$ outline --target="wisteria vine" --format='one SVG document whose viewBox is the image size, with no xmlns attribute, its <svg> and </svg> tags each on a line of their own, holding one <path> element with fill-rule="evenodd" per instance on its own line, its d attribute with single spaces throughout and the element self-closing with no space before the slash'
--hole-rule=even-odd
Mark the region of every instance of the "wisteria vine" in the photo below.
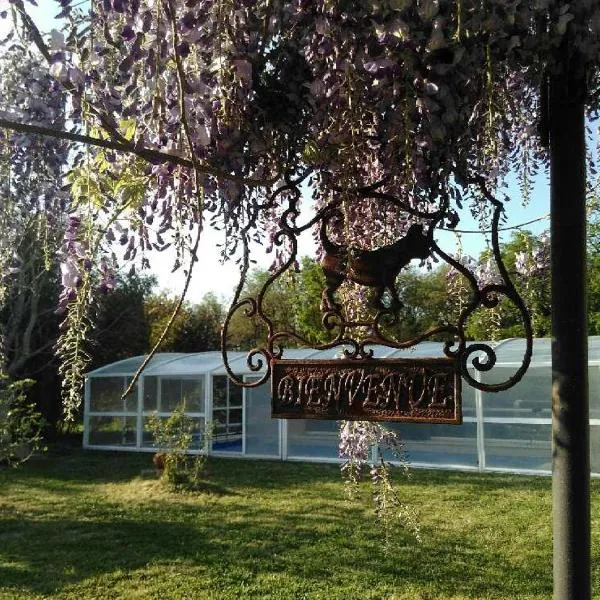
<svg viewBox="0 0 600 600">
<path fill-rule="evenodd" d="M 522 2 L 515 0 L 384 0 L 366 3 L 294 0 L 92 0 L 89 12 L 69 0 L 54 2 L 66 27 L 45 37 L 27 13 L 32 0 L 9 0 L 0 17 L 12 17 L 14 28 L 8 47 L 20 36 L 34 46 L 69 97 L 69 119 L 75 132 L 44 125 L 51 134 L 87 143 L 91 149 L 74 157 L 70 189 L 87 200 L 86 209 L 73 217 L 86 225 L 78 231 L 89 240 L 64 244 L 63 267 L 66 300 L 93 269 L 103 288 L 110 285 L 111 272 L 122 259 L 148 264 L 148 252 L 175 245 L 178 266 L 194 262 L 194 228 L 206 222 L 224 230 L 222 255 L 238 257 L 243 273 L 248 264 L 247 249 L 251 238 L 262 240 L 287 197 L 274 192 L 292 178 L 308 177 L 316 207 L 339 202 L 351 226 L 340 234 L 378 242 L 405 230 L 406 222 L 393 213 L 377 215 L 376 203 L 358 202 L 352 190 L 380 182 L 382 192 L 400 198 L 415 210 L 432 211 L 440 198 L 449 198 L 457 209 L 467 202 L 478 217 L 490 218 L 481 195 L 468 184 L 477 176 L 494 191 L 512 169 L 519 172 L 524 193 L 537 168 L 545 166 L 545 86 L 555 64 L 554 55 L 569 36 L 572 68 L 580 68 L 587 81 L 587 103 L 591 115 L 599 110 L 600 6 L 587 0 Z M 0 117 L 0 126 L 17 130 L 36 121 L 7 107 Z M 111 256 L 111 241 L 117 239 L 123 247 L 122 256 Z"/>
</svg>

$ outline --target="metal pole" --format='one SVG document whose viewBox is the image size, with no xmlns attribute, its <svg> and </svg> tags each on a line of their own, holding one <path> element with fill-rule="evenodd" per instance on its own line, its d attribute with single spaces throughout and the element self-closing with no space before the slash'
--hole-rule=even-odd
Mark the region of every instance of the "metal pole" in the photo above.
<svg viewBox="0 0 600 600">
<path fill-rule="evenodd" d="M 586 185 L 584 104 L 585 96 L 585 78 L 583 66 L 569 50 L 569 45 L 565 42 L 555 71 L 549 80 L 549 116 L 551 195 L 552 315 L 553 339 L 552 349 L 553 489 L 554 600 L 591 600 L 590 553 L 590 478 L 586 282 Z"/>
</svg>

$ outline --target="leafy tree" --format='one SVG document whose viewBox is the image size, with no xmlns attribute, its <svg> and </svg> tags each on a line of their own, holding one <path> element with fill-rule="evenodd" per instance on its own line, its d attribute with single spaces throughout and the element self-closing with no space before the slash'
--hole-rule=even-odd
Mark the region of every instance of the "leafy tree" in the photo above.
<svg viewBox="0 0 600 600">
<path fill-rule="evenodd" d="M 401 312 L 402 318 L 396 329 L 395 334 L 403 338 L 408 339 L 415 337 L 427 330 L 449 320 L 451 310 L 451 300 L 448 294 L 447 275 L 450 267 L 444 266 L 425 272 L 412 268 L 401 273 L 397 282 L 398 294 L 404 305 Z"/>
<path fill-rule="evenodd" d="M 527 231 L 514 231 L 508 241 L 500 245 L 500 253 L 505 266 L 526 304 L 531 315 L 532 327 L 534 336 L 543 337 L 550 334 L 550 293 L 549 240 L 545 234 L 537 237 Z M 504 338 L 524 336 L 524 330 L 521 316 L 514 305 L 501 295 L 497 295 L 498 305 L 490 310 L 476 311 L 467 323 L 467 335 L 472 339 L 484 340 L 488 339 L 495 340 Z M 500 277 L 491 256 L 491 250 L 485 250 L 476 261 L 470 256 L 462 259 L 470 263 L 480 285 L 496 284 Z M 460 281 L 454 281 L 458 275 L 450 271 L 450 295 L 455 298 L 454 303 L 467 302 L 470 296 L 470 287 L 464 278 L 460 277 Z"/>
<path fill-rule="evenodd" d="M 91 369 L 132 356 L 144 354 L 150 350 L 150 326 L 145 306 L 156 285 L 156 278 L 152 276 L 129 275 L 117 277 L 113 290 L 99 298 L 97 312 L 94 321 L 94 327 L 90 337 L 89 351 L 91 358 Z"/>
<path fill-rule="evenodd" d="M 325 277 L 319 262 L 309 257 L 302 257 L 300 270 L 295 275 L 295 294 L 293 301 L 295 320 L 298 333 L 314 345 L 327 342 L 331 337 L 322 325 L 322 313 L 320 309 L 321 294 L 325 286 Z"/>
<path fill-rule="evenodd" d="M 278 329 L 295 330 L 295 319 L 294 306 L 298 297 L 292 291 L 294 287 L 294 275 L 287 273 L 282 278 L 275 280 L 266 292 L 264 302 L 264 310 L 272 322 L 276 324 Z M 247 349 L 263 345 L 267 332 L 262 320 L 254 316 L 250 318 L 246 317 L 247 304 L 233 313 L 229 326 L 227 343 L 230 347 L 238 349 Z M 271 275 L 267 270 L 257 268 L 249 273 L 241 298 L 256 297 Z"/>
<path fill-rule="evenodd" d="M 320 309 L 321 293 L 325 284 L 323 272 L 318 262 L 308 257 L 302 257 L 300 268 L 296 271 L 289 272 L 278 278 L 269 286 L 265 295 L 263 306 L 265 312 L 275 325 L 277 330 L 285 330 L 295 333 L 312 346 L 327 341 L 331 337 L 322 325 L 322 313 Z M 260 318 L 245 318 L 244 305 L 234 313 L 228 330 L 229 334 L 228 342 L 232 347 L 246 349 L 262 345 L 266 335 L 266 329 Z M 270 275 L 268 270 L 254 269 L 249 276 L 241 297 L 257 297 Z M 285 343 L 293 346 L 301 343 L 298 338 L 290 337 Z"/>
<path fill-rule="evenodd" d="M 201 299 L 200 303 L 195 305 L 187 302 L 182 305 L 172 325 L 164 336 L 159 350 L 165 352 L 197 352 L 209 350 L 216 350 L 220 348 L 220 330 L 222 321 L 224 317 L 224 309 L 221 303 L 214 294 L 208 293 Z M 150 327 L 149 346 L 148 350 L 155 346 L 162 336 L 168 322 L 176 307 L 178 300 L 162 293 L 147 298 L 145 304 L 145 315 Z"/>
<path fill-rule="evenodd" d="M 189 305 L 184 309 L 182 316 L 174 332 L 174 343 L 173 350 L 181 352 L 198 352 L 212 350 L 218 350 L 220 346 L 220 337 L 221 327 L 225 314 L 225 310 L 221 301 L 212 293 L 207 293 L 201 300 L 199 304 Z"/>
<path fill-rule="evenodd" d="M 44 425 L 44 421 L 33 402 L 27 398 L 27 389 L 33 382 L 29 380 L 23 380 L 15 382 L 10 382 L 7 377 L 0 377 L 0 466 L 9 465 L 16 466 L 27 460 L 38 451 L 42 449 L 42 432 Z"/>
<path fill-rule="evenodd" d="M 587 230 L 587 240 L 588 252 L 587 257 L 588 297 L 588 309 L 589 329 L 590 335 L 600 335 L 600 177 L 596 177 L 590 186 L 589 191 L 588 211 L 589 215 Z"/>
</svg>

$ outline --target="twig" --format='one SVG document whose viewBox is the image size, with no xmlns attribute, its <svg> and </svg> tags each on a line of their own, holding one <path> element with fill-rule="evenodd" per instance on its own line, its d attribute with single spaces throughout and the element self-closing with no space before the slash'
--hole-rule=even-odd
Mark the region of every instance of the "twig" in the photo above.
<svg viewBox="0 0 600 600">
<path fill-rule="evenodd" d="M 177 303 L 171 314 L 169 319 L 158 340 L 135 373 L 131 381 L 122 396 L 124 398 L 131 393 L 143 371 L 151 360 L 155 355 L 162 344 L 174 321 L 177 316 L 186 297 L 192 277 L 193 267 L 197 259 L 197 252 L 201 236 L 201 228 L 199 228 L 191 255 L 190 263 L 186 277 L 184 287 L 180 295 Z"/>
<path fill-rule="evenodd" d="M 538 218 L 525 222 L 515 225 L 504 227 L 499 227 L 497 231 L 506 231 L 520 228 L 525 226 L 539 221 L 544 220 L 549 218 L 550 214 L 546 214 Z M 494 230 L 464 230 L 441 227 L 438 227 L 439 230 L 448 231 L 456 233 L 473 234 L 481 234 L 492 233 Z"/>
</svg>

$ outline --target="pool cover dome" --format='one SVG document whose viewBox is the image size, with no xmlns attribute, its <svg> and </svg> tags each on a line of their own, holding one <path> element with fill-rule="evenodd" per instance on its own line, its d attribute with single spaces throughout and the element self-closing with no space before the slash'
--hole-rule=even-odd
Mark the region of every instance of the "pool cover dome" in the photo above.
<svg viewBox="0 0 600 600">
<path fill-rule="evenodd" d="M 244 389 L 233 384 L 227 378 L 220 351 L 188 354 L 166 353 L 154 355 L 132 393 L 121 398 L 143 360 L 143 356 L 133 357 L 107 365 L 89 373 L 86 378 L 84 413 L 84 448 L 109 450 L 154 451 L 152 436 L 147 428 L 148 418 L 154 414 L 167 418 L 175 408 L 182 405 L 195 424 L 193 452 L 207 452 L 215 455 L 289 460 L 338 461 L 338 421 L 270 419 L 270 385 Z M 551 339 L 534 339 L 532 363 L 522 381 L 511 389 L 496 394 L 481 392 L 463 383 L 463 425 L 387 424 L 389 428 L 399 432 L 412 465 L 467 470 L 549 473 L 551 468 Z M 600 475 L 600 337 L 589 337 L 590 418 L 592 472 Z M 498 363 L 490 372 L 475 374 L 483 381 L 492 383 L 506 380 L 520 366 L 526 340 L 515 338 L 494 343 Z M 423 342 L 411 349 L 401 351 L 379 346 L 374 347 L 376 357 L 443 357 L 442 342 Z M 284 358 L 329 359 L 335 357 L 339 350 L 289 349 Z M 246 365 L 246 352 L 230 352 L 229 357 L 231 368 L 239 377 L 256 378 Z M 209 442 L 204 435 L 208 421 L 213 432 Z"/>
</svg>

